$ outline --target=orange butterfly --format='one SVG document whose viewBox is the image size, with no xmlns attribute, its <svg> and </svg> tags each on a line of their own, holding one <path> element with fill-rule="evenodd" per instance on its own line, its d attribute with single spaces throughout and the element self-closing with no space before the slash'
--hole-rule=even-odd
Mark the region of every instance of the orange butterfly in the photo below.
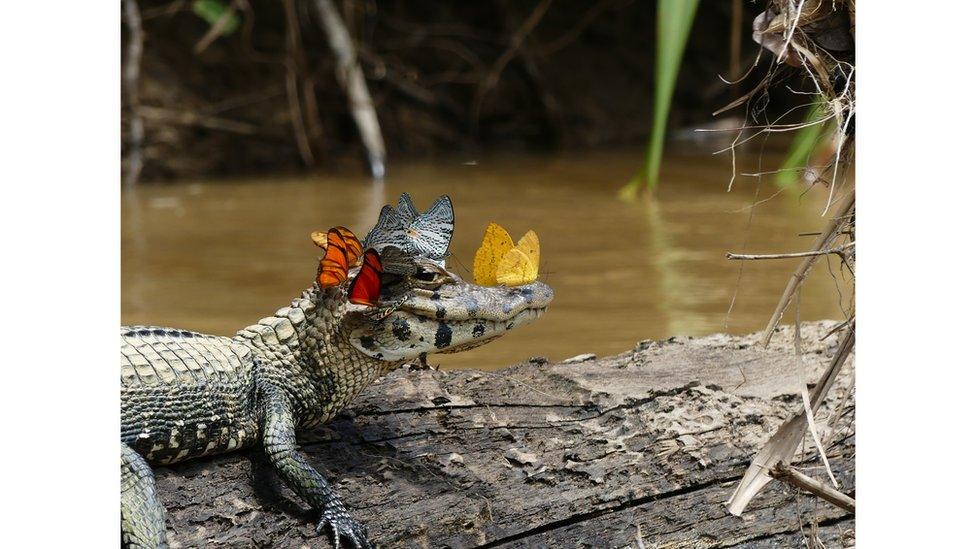
<svg viewBox="0 0 976 549">
<path fill-rule="evenodd" d="M 319 285 L 324 288 L 337 286 L 347 279 L 349 269 L 359 265 L 362 248 L 360 241 L 349 229 L 340 226 L 330 229 L 326 234 L 319 231 L 311 233 L 311 238 L 316 245 L 325 250 L 325 254 L 320 261 L 317 277 Z"/>
<path fill-rule="evenodd" d="M 370 248 L 365 252 L 363 265 L 361 269 L 354 279 L 349 290 L 349 301 L 353 303 L 375 307 L 379 298 L 381 286 L 381 277 L 383 270 L 379 255 L 374 248 Z"/>
</svg>

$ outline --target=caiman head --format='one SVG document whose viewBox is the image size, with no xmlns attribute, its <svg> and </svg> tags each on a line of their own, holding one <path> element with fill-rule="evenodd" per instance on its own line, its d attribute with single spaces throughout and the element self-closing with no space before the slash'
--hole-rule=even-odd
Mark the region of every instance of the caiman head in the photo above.
<svg viewBox="0 0 976 549">
<path fill-rule="evenodd" d="M 371 358 L 387 362 L 393 367 L 426 354 L 458 352 L 480 346 L 540 317 L 546 310 L 553 297 L 553 289 L 539 281 L 516 287 L 500 286 L 488 287 L 471 284 L 431 260 L 417 257 L 405 274 L 384 274 L 380 301 L 375 309 L 347 303 L 342 332 L 348 336 L 348 343 L 355 349 Z"/>
</svg>

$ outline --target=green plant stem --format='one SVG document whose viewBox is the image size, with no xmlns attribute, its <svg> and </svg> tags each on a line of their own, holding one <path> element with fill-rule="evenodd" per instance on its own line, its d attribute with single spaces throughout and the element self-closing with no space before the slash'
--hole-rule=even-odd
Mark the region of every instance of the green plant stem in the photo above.
<svg viewBox="0 0 976 549">
<path fill-rule="evenodd" d="M 650 189 L 655 188 L 658 182 L 664 144 L 668 113 L 684 51 L 698 5 L 698 0 L 658 0 L 657 27 L 656 75 L 653 119 L 645 163 L 641 173 L 634 177 L 620 193 L 624 196 L 635 195 L 642 181 Z"/>
</svg>

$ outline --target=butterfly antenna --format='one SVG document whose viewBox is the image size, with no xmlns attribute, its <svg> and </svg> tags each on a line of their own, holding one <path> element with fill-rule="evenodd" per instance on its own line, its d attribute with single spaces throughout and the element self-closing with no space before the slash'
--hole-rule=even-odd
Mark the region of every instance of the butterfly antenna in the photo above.
<svg viewBox="0 0 976 549">
<path fill-rule="evenodd" d="M 544 276 L 543 277 L 543 282 L 546 283 L 548 282 L 548 276 L 556 273 L 556 271 L 542 270 L 540 268 L 539 274 Z"/>
<path fill-rule="evenodd" d="M 472 270 L 467 267 L 463 261 L 457 260 L 459 261 L 456 261 L 457 266 L 458 266 L 463 269 L 466 273 L 470 275 L 472 274 Z M 457 258 L 456 254 L 450 253 L 449 253 L 448 257 L 451 258 L 457 259 Z"/>
</svg>

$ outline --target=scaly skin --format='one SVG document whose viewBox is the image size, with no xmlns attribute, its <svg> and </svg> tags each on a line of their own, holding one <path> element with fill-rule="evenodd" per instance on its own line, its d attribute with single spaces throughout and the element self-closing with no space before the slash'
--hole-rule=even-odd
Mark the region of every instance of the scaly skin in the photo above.
<svg viewBox="0 0 976 549">
<path fill-rule="evenodd" d="M 285 308 L 228 338 L 158 327 L 122 327 L 122 540 L 127 547 L 166 547 L 165 526 L 149 464 L 169 464 L 197 457 L 228 452 L 261 443 L 272 464 L 293 491 L 321 514 L 317 531 L 330 527 L 337 548 L 342 537 L 357 547 L 370 547 L 365 528 L 353 519 L 325 480 L 298 451 L 295 429 L 308 429 L 328 421 L 375 379 L 426 353 L 456 352 L 480 345 L 540 316 L 552 299 L 552 289 L 538 282 L 516 288 L 473 286 L 435 264 L 419 259 L 417 277 L 406 277 L 385 288 L 381 307 L 388 307 L 381 319 L 372 310 L 346 301 L 346 285 L 327 289 L 311 288 Z"/>
</svg>

